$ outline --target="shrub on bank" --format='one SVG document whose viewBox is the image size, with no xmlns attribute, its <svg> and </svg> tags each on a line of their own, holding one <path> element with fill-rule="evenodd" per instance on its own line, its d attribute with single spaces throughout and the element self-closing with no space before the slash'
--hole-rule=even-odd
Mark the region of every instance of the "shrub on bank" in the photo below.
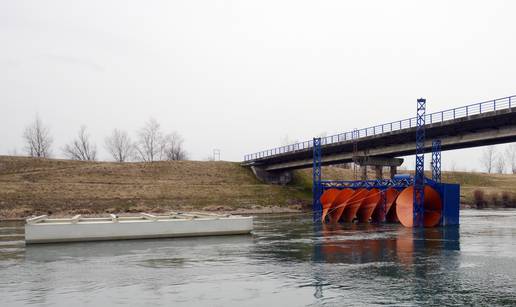
<svg viewBox="0 0 516 307">
<path fill-rule="evenodd" d="M 504 207 L 511 207 L 511 200 L 510 193 L 506 191 L 503 191 L 501 195 L 501 200 L 503 208 Z"/>
<path fill-rule="evenodd" d="M 482 190 L 477 189 L 473 191 L 473 204 L 477 209 L 488 208 L 488 207 L 495 208 L 516 208 L 516 194 L 510 192 L 504 191 L 500 193 L 494 192 L 487 194 Z"/>
<path fill-rule="evenodd" d="M 487 206 L 487 202 L 485 200 L 485 195 L 484 191 L 480 190 L 476 189 L 478 190 L 474 190 L 473 194 L 474 204 L 475 205 L 477 209 L 481 209 Z"/>
<path fill-rule="evenodd" d="M 499 198 L 499 197 L 498 193 L 494 192 L 490 194 L 491 202 L 491 207 L 500 207 Z"/>
</svg>

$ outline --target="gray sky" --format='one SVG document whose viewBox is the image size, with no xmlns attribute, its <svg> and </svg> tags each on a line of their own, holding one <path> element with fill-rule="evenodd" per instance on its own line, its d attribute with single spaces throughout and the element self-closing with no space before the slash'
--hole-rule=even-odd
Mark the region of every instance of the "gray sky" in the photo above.
<svg viewBox="0 0 516 307">
<path fill-rule="evenodd" d="M 101 158 L 109 158 L 102 147 L 104 138 L 115 128 L 125 129 L 133 134 L 150 117 L 156 118 L 165 130 L 177 130 L 186 140 L 185 145 L 193 160 L 210 156 L 213 148 L 220 148 L 224 160 L 241 160 L 244 154 L 277 146 L 286 135 L 292 140 L 305 140 L 323 132 L 331 134 L 414 116 L 416 98 L 426 97 L 429 112 L 516 94 L 516 1 L 266 1 L 177 0 L 173 1 L 40 1 L 0 0 L 0 155 L 22 149 L 22 130 L 38 114 L 51 129 L 55 139 L 54 153 L 60 157 L 63 145 L 73 138 L 82 123 L 87 125 L 100 150 Z M 479 169 L 480 148 L 443 153 L 444 168 L 454 165 L 460 169 Z"/>
</svg>

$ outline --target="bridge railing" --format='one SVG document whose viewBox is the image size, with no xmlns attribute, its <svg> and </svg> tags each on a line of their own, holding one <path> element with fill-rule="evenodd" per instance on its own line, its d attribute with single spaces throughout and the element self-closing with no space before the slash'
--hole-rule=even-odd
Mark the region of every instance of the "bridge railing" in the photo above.
<svg viewBox="0 0 516 307">
<path fill-rule="evenodd" d="M 426 115 L 425 120 L 426 124 L 433 124 L 455 119 L 511 108 L 516 106 L 516 95 L 505 97 L 474 104 L 432 113 Z M 416 127 L 416 117 L 410 118 L 357 130 L 354 130 L 321 138 L 321 144 L 325 145 L 358 139 L 365 137 L 387 133 L 409 128 Z M 250 161 L 282 154 L 292 152 L 308 149 L 313 147 L 313 141 L 309 140 L 262 151 L 244 156 L 244 161 Z"/>
</svg>

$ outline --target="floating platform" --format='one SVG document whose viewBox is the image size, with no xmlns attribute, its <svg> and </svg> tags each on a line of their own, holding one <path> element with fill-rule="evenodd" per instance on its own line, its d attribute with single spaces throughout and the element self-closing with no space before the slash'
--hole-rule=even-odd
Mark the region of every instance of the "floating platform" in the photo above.
<svg viewBox="0 0 516 307">
<path fill-rule="evenodd" d="M 25 227 L 25 238 L 26 244 L 43 243 L 68 242 L 95 241 L 136 239 L 181 237 L 203 236 L 249 234 L 253 228 L 253 217 L 248 217 L 233 215 L 222 215 L 202 213 L 174 213 L 167 215 L 154 215 L 142 213 L 138 216 L 132 216 L 120 217 L 111 213 L 111 217 L 90 218 L 77 215 L 71 218 L 49 218 L 45 215 L 27 219 Z"/>
</svg>

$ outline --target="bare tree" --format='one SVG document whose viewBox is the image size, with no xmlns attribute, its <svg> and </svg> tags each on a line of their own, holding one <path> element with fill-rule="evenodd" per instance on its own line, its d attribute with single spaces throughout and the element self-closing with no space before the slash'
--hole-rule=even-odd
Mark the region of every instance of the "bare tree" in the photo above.
<svg viewBox="0 0 516 307">
<path fill-rule="evenodd" d="M 457 164 L 455 160 L 451 160 L 450 167 L 450 171 L 452 172 L 456 172 L 457 168 Z"/>
<path fill-rule="evenodd" d="M 507 160 L 508 165 L 512 174 L 516 174 L 516 143 L 512 143 L 514 144 L 510 144 L 506 149 L 505 155 Z"/>
<path fill-rule="evenodd" d="M 167 160 L 187 160 L 187 154 L 183 147 L 184 139 L 176 132 L 172 132 L 174 133 L 169 134 L 164 137 L 164 145 L 163 147 L 164 151 L 164 155 Z"/>
<path fill-rule="evenodd" d="M 489 146 L 484 149 L 484 150 L 482 154 L 481 159 L 480 161 L 487 173 L 491 173 L 492 171 L 495 158 L 495 150 L 494 146 Z"/>
<path fill-rule="evenodd" d="M 317 137 L 324 138 L 328 136 L 328 132 L 327 131 L 323 131 L 319 133 L 318 132 Z"/>
<path fill-rule="evenodd" d="M 42 121 L 40 120 L 39 116 L 36 116 L 35 120 L 28 126 L 25 129 L 23 136 L 24 140 L 26 144 L 25 148 L 28 155 L 32 157 L 36 157 L 43 158 L 49 157 L 51 153 L 51 147 L 53 140 L 49 133 L 49 129 L 43 125 Z"/>
<path fill-rule="evenodd" d="M 503 154 L 499 154 L 496 158 L 496 170 L 498 174 L 503 174 L 505 170 L 506 166 L 505 159 Z"/>
<path fill-rule="evenodd" d="M 86 130 L 86 126 L 81 126 L 80 131 L 79 129 L 78 137 L 64 147 L 63 152 L 68 158 L 73 160 L 96 161 L 96 145 L 91 142 L 89 134 L 87 134 Z"/>
<path fill-rule="evenodd" d="M 281 146 L 285 146 L 300 142 L 296 139 L 291 139 L 287 134 L 280 138 L 280 142 Z"/>
<path fill-rule="evenodd" d="M 125 162 L 130 158 L 133 153 L 134 148 L 130 138 L 127 132 L 116 129 L 114 129 L 111 135 L 105 139 L 105 147 L 111 155 L 115 161 L 120 162 Z"/>
<path fill-rule="evenodd" d="M 9 149 L 8 154 L 10 156 L 19 156 L 18 149 L 16 148 L 14 148 L 10 150 Z"/>
<path fill-rule="evenodd" d="M 147 122 L 140 130 L 138 133 L 138 139 L 135 145 L 135 150 L 136 158 L 141 161 L 146 162 L 151 162 L 161 160 L 163 155 L 164 143 L 164 137 L 161 131 L 160 125 L 155 119 L 151 118 Z"/>
<path fill-rule="evenodd" d="M 215 161 L 213 155 L 209 156 L 208 156 L 203 159 L 203 161 L 211 161 L 209 162 L 214 161 Z"/>
</svg>

